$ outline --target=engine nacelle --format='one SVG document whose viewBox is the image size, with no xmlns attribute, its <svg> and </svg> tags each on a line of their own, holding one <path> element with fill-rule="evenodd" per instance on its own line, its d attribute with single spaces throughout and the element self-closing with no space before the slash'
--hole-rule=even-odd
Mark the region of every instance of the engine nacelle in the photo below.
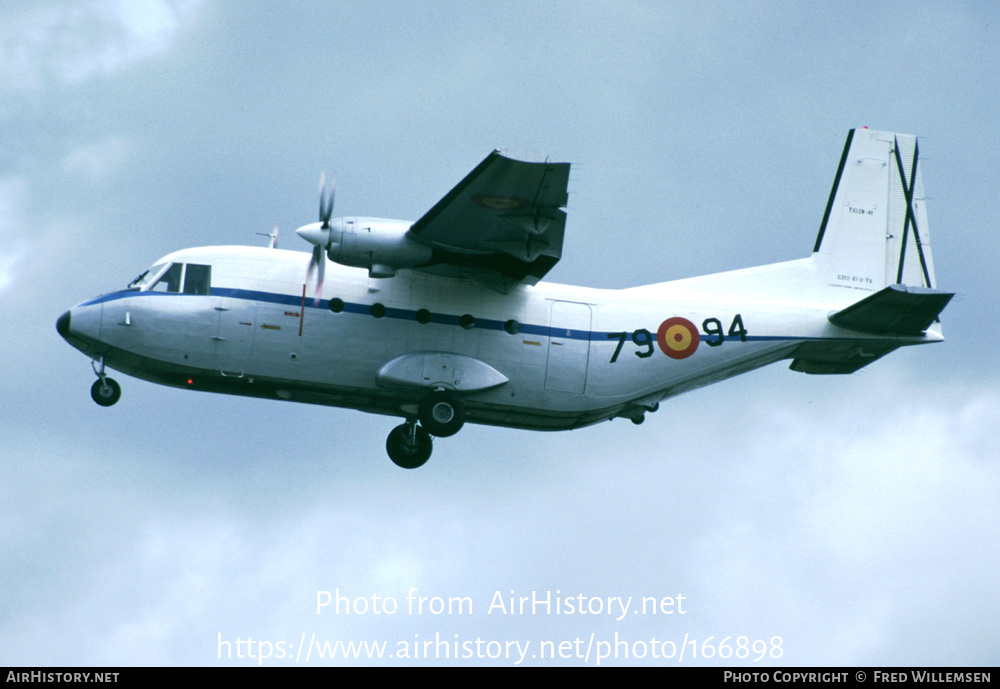
<svg viewBox="0 0 1000 689">
<path fill-rule="evenodd" d="M 330 260 L 347 266 L 368 268 L 370 277 L 382 278 L 395 276 L 397 270 L 426 264 L 431 261 L 432 248 L 413 240 L 407 233 L 412 223 L 407 221 L 375 218 L 347 217 L 331 219 L 330 224 L 330 238 L 327 247 L 327 254 Z"/>
</svg>

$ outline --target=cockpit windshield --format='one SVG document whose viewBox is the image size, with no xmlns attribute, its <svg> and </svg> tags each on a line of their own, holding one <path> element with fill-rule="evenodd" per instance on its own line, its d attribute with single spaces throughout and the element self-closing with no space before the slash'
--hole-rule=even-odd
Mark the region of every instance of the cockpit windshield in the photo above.
<svg viewBox="0 0 1000 689">
<path fill-rule="evenodd" d="M 209 295 L 211 288 L 211 266 L 198 264 L 164 263 L 155 265 L 139 276 L 128 285 L 128 289 L 132 290 L 174 293 L 180 293 L 183 284 L 183 294 L 196 295 Z"/>
<path fill-rule="evenodd" d="M 142 290 L 160 275 L 160 274 L 168 264 L 162 263 L 153 266 L 138 276 L 131 282 L 127 285 L 127 289 Z"/>
</svg>

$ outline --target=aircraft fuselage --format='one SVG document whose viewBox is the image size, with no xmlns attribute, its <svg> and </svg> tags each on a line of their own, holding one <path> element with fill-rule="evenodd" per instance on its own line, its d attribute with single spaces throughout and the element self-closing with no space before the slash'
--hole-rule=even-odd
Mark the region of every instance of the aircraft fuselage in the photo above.
<svg viewBox="0 0 1000 689">
<path fill-rule="evenodd" d="M 428 387 L 438 385 L 462 392 L 469 422 L 542 430 L 572 429 L 620 416 L 638 420 L 663 399 L 791 356 L 800 345 L 809 341 L 912 344 L 929 341 L 927 336 L 901 339 L 861 335 L 832 326 L 826 314 L 859 296 L 847 289 L 839 304 L 811 290 L 814 270 L 812 259 L 622 290 L 584 288 L 541 282 L 503 295 L 472 282 L 408 271 L 387 279 L 369 278 L 365 271 L 330 264 L 319 303 L 303 284 L 308 254 L 255 247 L 210 247 L 176 252 L 157 262 L 211 267 L 211 285 L 205 294 L 126 290 L 111 293 L 75 306 L 59 330 L 74 346 L 108 366 L 143 380 L 189 389 L 338 406 L 397 416 L 412 414 Z M 417 354 L 424 355 L 407 378 L 379 376 L 389 362 Z M 476 390 L 475 371 L 465 371 L 471 361 L 482 362 L 507 380 Z"/>
</svg>

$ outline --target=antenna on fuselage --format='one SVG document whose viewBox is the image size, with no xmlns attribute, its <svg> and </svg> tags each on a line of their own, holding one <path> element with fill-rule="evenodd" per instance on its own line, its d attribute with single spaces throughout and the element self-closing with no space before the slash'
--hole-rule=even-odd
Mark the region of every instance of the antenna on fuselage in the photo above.
<svg viewBox="0 0 1000 689">
<path fill-rule="evenodd" d="M 278 224 L 276 223 L 270 233 L 254 233 L 260 236 L 265 236 L 270 238 L 269 248 L 276 248 L 278 239 Z"/>
</svg>

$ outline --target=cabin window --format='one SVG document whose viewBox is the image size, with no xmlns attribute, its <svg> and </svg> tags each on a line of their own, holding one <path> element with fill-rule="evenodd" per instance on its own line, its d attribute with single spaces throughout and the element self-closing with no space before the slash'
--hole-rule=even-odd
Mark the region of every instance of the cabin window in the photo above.
<svg viewBox="0 0 1000 689">
<path fill-rule="evenodd" d="M 174 293 L 178 293 L 180 290 L 183 264 L 174 263 L 162 275 L 149 289 L 149 291 Z"/>
<path fill-rule="evenodd" d="M 210 287 L 211 265 L 187 264 L 184 282 L 184 293 L 194 295 L 210 295 Z"/>
</svg>

